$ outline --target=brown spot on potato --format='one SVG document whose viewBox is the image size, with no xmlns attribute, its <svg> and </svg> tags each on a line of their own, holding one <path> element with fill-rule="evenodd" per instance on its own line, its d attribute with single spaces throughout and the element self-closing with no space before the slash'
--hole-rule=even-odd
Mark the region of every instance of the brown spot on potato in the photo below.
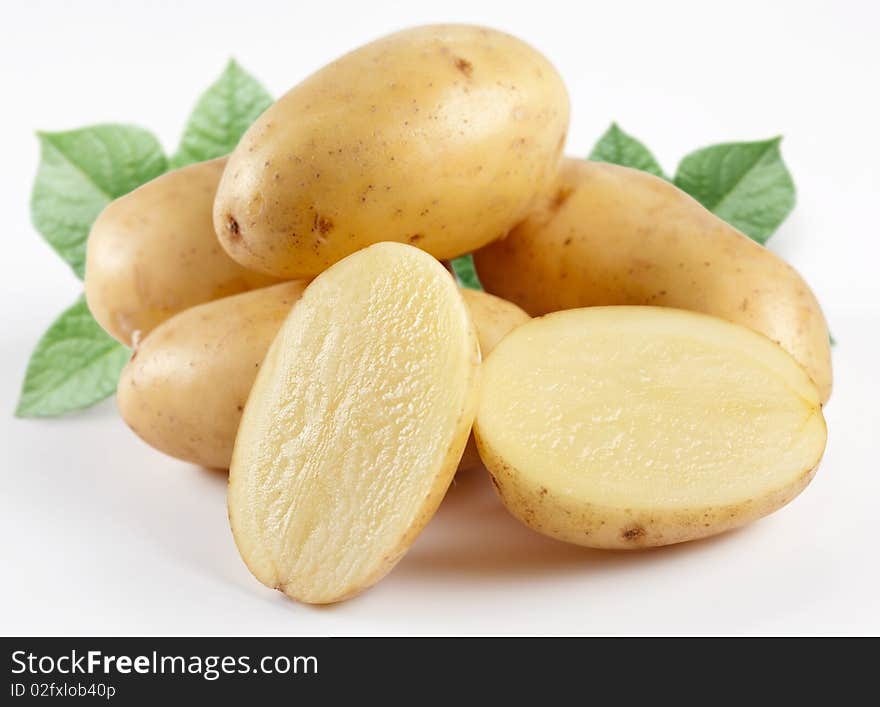
<svg viewBox="0 0 880 707">
<path fill-rule="evenodd" d="M 455 66 L 457 70 L 464 74 L 466 77 L 471 78 L 473 71 L 473 65 L 467 60 L 461 57 L 456 57 L 454 61 Z"/>
<path fill-rule="evenodd" d="M 227 214 L 227 229 L 233 238 L 240 238 L 240 227 L 238 222 L 232 214 Z"/>
<path fill-rule="evenodd" d="M 646 534 L 646 530 L 641 526 L 636 525 L 623 530 L 621 537 L 624 541 L 631 542 L 637 542 L 643 539 Z"/>
<path fill-rule="evenodd" d="M 410 235 L 408 238 L 409 243 L 414 244 L 420 241 L 424 238 L 424 234 L 418 233 L 416 234 Z"/>
<path fill-rule="evenodd" d="M 321 235 L 325 235 L 334 229 L 334 222 L 329 218 L 321 215 L 316 212 L 314 218 L 312 229 L 313 232 L 318 231 Z"/>
</svg>

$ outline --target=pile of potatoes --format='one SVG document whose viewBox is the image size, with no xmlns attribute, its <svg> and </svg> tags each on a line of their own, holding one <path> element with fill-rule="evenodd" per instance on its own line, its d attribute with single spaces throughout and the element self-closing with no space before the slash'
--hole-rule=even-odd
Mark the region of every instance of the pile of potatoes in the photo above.
<svg viewBox="0 0 880 707">
<path fill-rule="evenodd" d="M 195 464 L 229 469 L 228 515 L 241 556 L 258 580 L 304 602 L 327 603 L 350 597 L 381 579 L 403 555 L 438 507 L 456 471 L 486 466 L 506 508 L 523 523 L 548 536 L 589 547 L 635 549 L 697 539 L 741 525 L 780 508 L 809 484 L 823 454 L 827 434 L 821 408 L 832 390 L 828 330 L 817 300 L 797 272 L 664 180 L 632 169 L 564 157 L 570 106 L 564 84 L 548 59 L 515 37 L 481 27 L 446 25 L 408 29 L 361 47 L 325 67 L 284 95 L 254 123 L 229 157 L 172 171 L 108 205 L 88 238 L 85 294 L 94 317 L 110 334 L 134 350 L 117 388 L 119 412 L 135 433 L 158 450 Z M 443 261 L 472 252 L 486 292 L 459 289 Z"/>
</svg>

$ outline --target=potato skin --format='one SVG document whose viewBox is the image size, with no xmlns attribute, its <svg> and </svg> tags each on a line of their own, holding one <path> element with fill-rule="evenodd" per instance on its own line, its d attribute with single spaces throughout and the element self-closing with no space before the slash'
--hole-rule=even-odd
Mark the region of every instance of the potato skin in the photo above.
<svg viewBox="0 0 880 707">
<path fill-rule="evenodd" d="M 245 269 L 226 255 L 216 239 L 211 217 L 214 195 L 227 159 L 222 158 L 185 167 L 161 176 L 109 204 L 94 223 L 88 240 L 85 285 L 87 301 L 92 313 L 104 329 L 123 344 L 132 345 L 136 333 L 142 337 L 177 312 L 201 303 L 276 283 L 277 279 Z"/>
<path fill-rule="evenodd" d="M 530 320 L 530 316 L 518 306 L 501 298 L 488 293 L 471 289 L 462 288 L 461 293 L 469 309 L 475 324 L 481 352 L 483 359 L 487 357 L 504 336 L 520 325 Z"/>
<path fill-rule="evenodd" d="M 550 186 L 556 174 L 568 126 L 569 104 L 566 89 L 552 65 L 534 49 L 509 35 L 480 27 L 457 25 L 432 25 L 405 30 L 363 46 L 323 68 L 284 95 L 253 124 L 231 156 L 219 187 L 214 209 L 214 224 L 221 242 L 231 256 L 246 267 L 288 278 L 314 276 L 350 253 L 380 240 L 410 243 L 443 260 L 463 254 L 504 235 L 528 212 L 538 193 Z"/>
<path fill-rule="evenodd" d="M 258 370 L 270 344 L 291 308 L 305 289 L 305 281 L 293 281 L 225 298 L 191 308 L 164 322 L 142 341 L 122 372 L 117 391 L 117 404 L 122 417 L 135 433 L 153 447 L 171 456 L 210 468 L 228 468 L 240 418 Z"/>
<path fill-rule="evenodd" d="M 717 218 L 691 197 L 665 181 L 644 172 L 608 164 L 566 158 L 553 194 L 506 238 L 476 252 L 475 263 L 485 289 L 515 303 L 535 317 L 557 310 L 596 305 L 651 305 L 672 307 L 707 313 L 748 327 L 769 337 L 791 354 L 807 371 L 819 389 L 823 403 L 831 396 L 832 376 L 828 327 L 818 302 L 803 278 L 780 258 Z"/>
<path fill-rule="evenodd" d="M 462 288 L 462 295 L 469 308 L 475 327 L 483 360 L 487 357 L 504 336 L 520 325 L 530 320 L 529 315 L 519 307 L 505 300 L 487 293 L 475 290 Z M 479 469 L 483 467 L 473 435 L 470 435 L 458 467 L 458 472 Z"/>
<path fill-rule="evenodd" d="M 306 281 L 293 281 L 225 298 L 189 309 L 164 322 L 142 341 L 122 373 L 117 392 L 117 404 L 123 418 L 135 433 L 153 447 L 171 456 L 209 468 L 228 468 L 242 411 L 261 363 L 290 309 L 305 289 Z M 484 355 L 504 334 L 530 318 L 521 309 L 489 294 L 463 290 Z M 459 468 L 479 467 L 481 463 L 471 437 Z"/>
<path fill-rule="evenodd" d="M 553 494 L 544 487 L 536 488 L 477 437 L 476 441 L 480 456 L 490 471 L 490 477 L 503 503 L 512 515 L 536 531 L 558 540 L 598 549 L 634 550 L 680 543 L 716 535 L 748 524 L 785 506 L 803 491 L 815 475 L 818 465 L 806 470 L 799 478 L 771 494 L 749 502 L 704 509 L 656 512 L 647 510 L 610 508 L 582 502 L 572 497 Z"/>
</svg>

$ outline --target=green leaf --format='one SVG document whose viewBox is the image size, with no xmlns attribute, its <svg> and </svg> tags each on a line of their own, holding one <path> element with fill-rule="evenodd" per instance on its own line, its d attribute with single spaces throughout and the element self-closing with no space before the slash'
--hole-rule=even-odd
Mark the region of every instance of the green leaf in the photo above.
<svg viewBox="0 0 880 707">
<path fill-rule="evenodd" d="M 779 147 L 781 136 L 765 141 L 720 144 L 700 149 L 684 157 L 679 165 L 674 181 L 676 185 L 694 197 L 715 214 L 759 243 L 765 243 L 792 210 L 795 203 L 795 187 L 791 176 L 782 159 Z"/>
<path fill-rule="evenodd" d="M 31 214 L 34 225 L 50 245 L 73 269 L 81 279 L 84 274 L 86 240 L 93 221 L 108 203 L 164 172 L 168 165 L 160 144 L 152 134 L 140 128 L 126 125 L 98 125 L 65 132 L 38 133 L 41 147 L 41 160 L 31 196 Z"/>
<path fill-rule="evenodd" d="M 129 358 L 130 351 L 106 334 L 94 320 L 82 295 L 75 304 L 60 315 L 40 339 L 29 361 L 16 413 L 20 417 L 39 417 L 54 416 L 89 406 L 111 395 L 115 391 L 120 371 Z"/>
<path fill-rule="evenodd" d="M 484 290 L 477 273 L 472 254 L 468 254 L 454 259 L 450 261 L 455 277 L 461 287 L 480 291 Z"/>
<path fill-rule="evenodd" d="M 174 168 L 223 156 L 231 152 L 247 129 L 274 100 L 257 80 L 248 73 L 234 60 L 230 60 L 221 76 L 202 94 L 187 122 L 179 149 L 171 161 Z"/>
<path fill-rule="evenodd" d="M 595 145 L 588 158 L 589 160 L 610 163 L 637 169 L 665 178 L 663 171 L 653 154 L 639 141 L 619 128 L 615 122 L 610 127 Z"/>
</svg>

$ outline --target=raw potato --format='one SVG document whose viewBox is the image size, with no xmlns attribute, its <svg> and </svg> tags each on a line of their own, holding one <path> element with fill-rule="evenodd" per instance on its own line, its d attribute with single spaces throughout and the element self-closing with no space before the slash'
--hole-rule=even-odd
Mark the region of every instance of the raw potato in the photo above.
<svg viewBox="0 0 880 707">
<path fill-rule="evenodd" d="M 311 283 L 273 341 L 247 403 L 236 441 L 229 479 L 228 508 L 233 534 L 244 561 L 260 581 L 306 603 L 328 603 L 351 597 L 379 580 L 395 565 L 436 510 L 454 474 L 472 424 L 477 399 L 480 353 L 468 310 L 451 277 L 436 260 L 414 247 L 382 242 L 342 260 Z"/>
<path fill-rule="evenodd" d="M 159 177 L 109 204 L 94 223 L 88 239 L 85 286 L 89 309 L 104 329 L 122 343 L 131 346 L 136 336 L 143 337 L 159 324 L 178 312 L 201 303 L 275 283 L 277 279 L 245 269 L 229 257 L 219 245 L 212 224 L 212 208 L 214 197 L 226 160 L 223 158 L 182 168 Z"/>
<path fill-rule="evenodd" d="M 135 433 L 153 447 L 177 458 L 211 468 L 228 468 L 239 421 L 257 372 L 271 342 L 290 310 L 305 288 L 305 281 L 294 281 L 233 296 L 191 308 L 164 322 L 142 341 L 121 375 L 117 391 L 117 404 L 123 418 Z"/>
<path fill-rule="evenodd" d="M 800 366 L 776 344 L 749 329 L 703 314 L 653 307 L 598 307 L 557 312 L 524 324 L 506 337 L 484 363 L 482 392 L 475 428 L 478 447 L 508 510 L 525 524 L 551 537 L 590 547 L 625 549 L 664 545 L 713 535 L 767 515 L 793 499 L 811 480 L 825 448 L 826 430 L 818 390 Z"/>
<path fill-rule="evenodd" d="M 613 165 L 566 159 L 554 194 L 506 238 L 474 254 L 479 276 L 487 290 L 521 306 L 533 317 L 562 309 L 599 305 L 654 305 L 700 311 L 749 327 L 777 342 L 804 366 L 818 387 L 823 403 L 830 397 L 832 378 L 828 327 L 817 300 L 801 276 L 780 258 L 723 222 L 675 186 L 647 173 Z"/>
<path fill-rule="evenodd" d="M 463 288 L 461 292 L 469 308 L 476 331 L 483 360 L 487 357 L 501 339 L 518 326 L 530 320 L 529 315 L 512 303 L 484 292 Z M 472 434 L 469 438 L 458 467 L 459 472 L 484 468 Z"/>
<path fill-rule="evenodd" d="M 468 307 L 475 326 L 482 356 L 484 360 L 500 341 L 515 328 L 530 320 L 529 315 L 519 307 L 499 297 L 480 291 L 462 288 L 461 293 Z"/>
<path fill-rule="evenodd" d="M 164 322 L 139 345 L 137 352 L 121 374 L 117 396 L 118 406 L 124 420 L 147 443 L 166 454 L 201 466 L 226 469 L 230 465 L 235 437 L 244 406 L 261 362 L 288 313 L 305 288 L 305 281 L 294 281 L 207 303 L 185 311 Z M 461 290 L 470 312 L 482 352 L 486 355 L 505 334 L 530 318 L 521 309 L 492 295 L 471 290 Z M 459 466 L 460 470 L 482 467 L 474 442 L 470 437 Z"/>
<path fill-rule="evenodd" d="M 247 267 L 287 278 L 313 276 L 350 253 L 380 240 L 411 243 L 441 259 L 459 256 L 504 235 L 527 213 L 539 192 L 550 187 L 557 171 L 568 126 L 569 104 L 566 89 L 552 65 L 532 47 L 506 34 L 474 26 L 436 25 L 403 30 L 357 49 L 315 73 L 276 102 L 250 127 L 229 159 L 215 202 L 214 223 L 222 244 L 233 258 Z"/>
</svg>

